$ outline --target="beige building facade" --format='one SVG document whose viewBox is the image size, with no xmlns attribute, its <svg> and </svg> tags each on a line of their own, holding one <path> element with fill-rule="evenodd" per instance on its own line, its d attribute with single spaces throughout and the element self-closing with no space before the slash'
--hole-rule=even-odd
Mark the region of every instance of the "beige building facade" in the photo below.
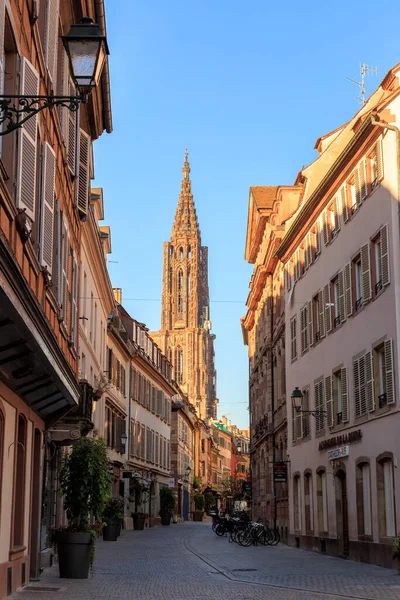
<svg viewBox="0 0 400 600">
<path fill-rule="evenodd" d="M 296 387 L 302 392 L 301 413 L 288 404 L 288 451 L 290 462 L 290 544 L 385 566 L 392 566 L 392 544 L 400 529 L 400 476 L 398 471 L 399 441 L 399 342 L 400 328 L 399 229 L 400 173 L 399 169 L 400 69 L 398 64 L 388 73 L 375 93 L 349 122 L 317 141 L 318 158 L 298 174 L 293 190 L 300 193 L 298 207 L 294 216 L 286 222 L 284 237 L 276 253 L 285 266 L 286 389 L 288 397 Z"/>
</svg>

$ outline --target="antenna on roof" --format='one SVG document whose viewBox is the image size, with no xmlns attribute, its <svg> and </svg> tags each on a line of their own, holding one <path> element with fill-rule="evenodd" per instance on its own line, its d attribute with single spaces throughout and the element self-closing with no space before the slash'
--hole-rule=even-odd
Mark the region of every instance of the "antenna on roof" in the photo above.
<svg viewBox="0 0 400 600">
<path fill-rule="evenodd" d="M 357 96 L 357 100 L 358 100 L 362 106 L 366 103 L 365 96 L 365 78 L 366 74 L 369 74 L 377 76 L 378 74 L 378 70 L 384 70 L 376 66 L 372 66 L 364 64 L 360 64 L 360 71 L 361 81 L 359 82 L 347 77 L 346 78 L 350 81 L 354 83 L 359 86 L 360 90 L 360 96 Z"/>
</svg>

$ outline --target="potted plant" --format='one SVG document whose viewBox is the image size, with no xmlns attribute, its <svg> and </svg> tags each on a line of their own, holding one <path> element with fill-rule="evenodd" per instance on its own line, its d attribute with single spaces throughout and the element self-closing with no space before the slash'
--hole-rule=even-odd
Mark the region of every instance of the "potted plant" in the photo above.
<svg viewBox="0 0 400 600">
<path fill-rule="evenodd" d="M 113 496 L 108 500 L 103 513 L 103 519 L 104 523 L 103 530 L 103 541 L 116 541 L 120 532 L 121 522 L 124 516 L 124 498 L 120 496 Z"/>
<path fill-rule="evenodd" d="M 170 524 L 172 514 L 176 504 L 175 496 L 171 488 L 165 487 L 160 488 L 160 509 L 159 514 L 161 518 L 161 524 L 164 526 L 169 526 Z"/>
<path fill-rule="evenodd" d="M 201 481 L 200 477 L 195 475 L 193 479 L 193 489 L 195 490 L 199 490 L 201 487 Z"/>
<path fill-rule="evenodd" d="M 106 446 L 103 439 L 86 438 L 80 439 L 73 444 L 71 452 L 64 457 L 63 463 L 60 475 L 60 485 L 63 496 L 63 504 L 68 523 L 66 527 L 50 530 L 50 542 L 57 546 L 60 577 L 65 578 L 87 578 L 89 571 L 93 566 L 97 533 L 101 527 L 100 523 L 104 508 L 109 497 L 110 479 Z"/>
<path fill-rule="evenodd" d="M 203 521 L 204 507 L 205 502 L 203 494 L 199 492 L 195 492 L 193 499 L 195 507 L 195 511 L 193 511 L 193 521 Z"/>
<path fill-rule="evenodd" d="M 146 501 L 149 491 L 148 487 L 136 480 L 132 482 L 130 490 L 131 495 L 129 498 L 129 502 L 134 502 L 135 506 L 135 510 L 131 514 L 133 521 L 133 525 L 135 530 L 143 530 L 144 528 L 145 521 L 148 515 L 144 512 L 139 510 L 139 507 L 143 505 Z"/>
<path fill-rule="evenodd" d="M 400 536 L 397 536 L 394 541 L 393 550 L 393 559 L 397 559 L 397 566 L 399 576 L 400 574 Z"/>
</svg>

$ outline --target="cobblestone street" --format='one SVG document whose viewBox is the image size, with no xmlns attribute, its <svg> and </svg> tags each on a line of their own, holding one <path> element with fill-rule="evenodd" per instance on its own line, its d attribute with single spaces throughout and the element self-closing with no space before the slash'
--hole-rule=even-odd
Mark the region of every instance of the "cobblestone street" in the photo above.
<svg viewBox="0 0 400 600">
<path fill-rule="evenodd" d="M 43 574 L 41 581 L 30 585 L 38 588 L 33 591 L 26 589 L 13 595 L 13 600 L 43 599 L 48 600 L 118 600 L 133 599 L 154 600 L 259 599 L 305 600 L 349 598 L 364 599 L 400 599 L 400 578 L 396 572 L 369 565 L 361 564 L 289 548 L 285 546 L 244 548 L 228 542 L 227 538 L 219 538 L 212 533 L 210 523 L 186 523 L 164 528 L 157 528 L 140 532 L 124 532 L 116 543 L 98 542 L 94 577 L 87 580 L 59 580 L 58 568 L 54 567 Z"/>
</svg>

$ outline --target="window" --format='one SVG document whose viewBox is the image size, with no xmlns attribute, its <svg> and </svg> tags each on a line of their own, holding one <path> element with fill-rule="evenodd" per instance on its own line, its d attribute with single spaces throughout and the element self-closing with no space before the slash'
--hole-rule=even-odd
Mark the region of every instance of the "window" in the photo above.
<svg viewBox="0 0 400 600">
<path fill-rule="evenodd" d="M 382 285 L 382 251 L 380 237 L 374 242 L 374 250 L 375 272 L 375 294 L 382 290 L 383 286 Z"/>
<path fill-rule="evenodd" d="M 358 191 L 358 173 L 359 172 L 355 171 L 352 177 L 349 181 L 347 185 L 347 196 L 350 200 L 351 214 L 354 214 L 358 208 L 357 196 L 358 194 L 357 189 Z"/>
<path fill-rule="evenodd" d="M 178 383 L 182 383 L 183 379 L 183 353 L 182 349 L 178 347 L 176 351 L 176 379 Z"/>
<path fill-rule="evenodd" d="M 95 351 L 96 349 L 96 342 L 97 334 L 96 336 L 97 330 L 97 302 L 95 302 L 94 307 L 94 314 L 93 333 L 93 347 Z"/>
<path fill-rule="evenodd" d="M 300 480 L 300 476 L 296 475 L 293 480 L 293 494 L 294 516 L 294 530 L 301 530 L 301 503 Z"/>
<path fill-rule="evenodd" d="M 84 353 L 82 353 L 81 356 L 81 377 L 82 379 L 86 379 L 86 357 Z"/>
<path fill-rule="evenodd" d="M 301 413 L 302 417 L 302 437 L 307 438 L 310 434 L 310 414 L 306 411 L 309 411 L 309 389 L 305 389 L 303 392 L 303 406 L 305 412 Z M 283 455 L 280 459 L 283 460 Z"/>
<path fill-rule="evenodd" d="M 394 537 L 396 533 L 394 503 L 393 465 L 392 458 L 385 458 L 381 460 L 378 459 L 377 466 L 377 482 L 378 504 L 378 515 L 379 533 L 380 537 Z"/>
<path fill-rule="evenodd" d="M 302 355 L 308 351 L 309 344 L 308 335 L 309 324 L 308 307 L 307 303 L 300 311 L 301 338 L 301 351 Z"/>
<path fill-rule="evenodd" d="M 187 294 L 190 295 L 191 291 L 191 276 L 190 269 L 188 269 L 187 282 Z"/>
<path fill-rule="evenodd" d="M 313 329 L 315 332 L 315 342 L 318 343 L 325 335 L 325 316 L 324 295 L 321 289 L 313 298 L 313 316 L 314 324 Z"/>
<path fill-rule="evenodd" d="M 122 454 L 124 453 L 125 449 L 121 442 L 121 435 L 126 432 L 126 428 L 125 420 L 108 402 L 105 409 L 105 435 L 106 445 L 110 448 Z"/>
<path fill-rule="evenodd" d="M 358 526 L 358 532 L 359 536 L 372 536 L 371 496 L 370 471 L 370 466 L 367 462 L 357 465 L 356 480 L 357 506 Z"/>
<path fill-rule="evenodd" d="M 184 252 L 183 247 L 180 247 L 179 254 L 180 260 L 183 260 L 184 256 Z"/>
<path fill-rule="evenodd" d="M 383 170 L 382 149 L 381 140 L 379 140 L 374 146 L 372 151 L 369 155 L 368 161 L 369 175 L 369 179 L 371 184 L 371 188 L 374 189 L 377 185 L 383 178 Z"/>
<path fill-rule="evenodd" d="M 338 198 L 335 197 L 329 207 L 328 212 L 329 226 L 330 232 L 332 239 L 336 236 L 340 229 L 339 210 L 339 203 Z"/>
<path fill-rule="evenodd" d="M 353 365 L 354 392 L 355 406 L 355 416 L 359 417 L 375 409 L 374 389 L 373 380 L 373 374 L 372 353 L 368 351 L 362 356 L 354 360 Z"/>
<path fill-rule="evenodd" d="M 24 527 L 26 479 L 26 460 L 27 438 L 27 421 L 21 413 L 18 417 L 17 442 L 16 455 L 16 475 L 15 479 L 16 483 L 14 502 L 14 518 L 13 547 L 24 546 Z"/>
<path fill-rule="evenodd" d="M 191 257 L 191 247 L 189 244 L 187 252 L 187 258 L 190 259 Z"/>
<path fill-rule="evenodd" d="M 379 403 L 379 408 L 383 408 L 386 404 L 390 404 L 394 403 L 394 385 L 393 362 L 392 340 L 388 340 L 373 349 L 373 367 L 374 391 Z"/>
<path fill-rule="evenodd" d="M 332 390 L 333 412 L 331 420 L 331 425 L 339 425 L 348 420 L 347 393 L 347 372 L 346 368 L 342 368 L 333 373 L 332 378 Z"/>
<path fill-rule="evenodd" d="M 323 382 L 323 378 L 314 384 L 314 393 L 315 409 L 320 412 L 316 415 L 316 433 L 323 431 L 324 427 L 324 416 L 322 412 L 324 409 L 324 405 Z"/>
<path fill-rule="evenodd" d="M 293 361 L 297 359 L 297 318 L 295 315 L 291 320 L 290 324 L 291 332 L 291 360 Z"/>
<path fill-rule="evenodd" d="M 320 223 L 318 220 L 315 224 L 313 232 L 313 240 L 314 254 L 315 258 L 317 258 L 321 252 L 321 230 Z"/>
<path fill-rule="evenodd" d="M 313 481 L 311 472 L 304 475 L 304 488 L 305 510 L 305 523 L 306 531 L 314 531 L 314 519 L 313 488 Z"/>
<path fill-rule="evenodd" d="M 91 292 L 90 303 L 90 324 L 89 337 L 90 341 L 92 341 L 93 333 L 93 329 L 94 309 L 94 297 L 93 292 Z"/>
<path fill-rule="evenodd" d="M 354 282 L 355 294 L 355 310 L 358 311 L 363 306 L 362 283 L 362 274 L 361 257 L 358 257 L 353 263 Z"/>
<path fill-rule="evenodd" d="M 342 291 L 342 297 L 343 295 L 343 279 L 342 282 L 342 290 L 340 290 L 339 281 L 339 275 L 332 280 L 331 285 L 331 295 L 333 307 L 333 327 L 336 328 L 341 324 L 341 319 L 340 300 L 341 296 L 340 292 Z M 342 273 L 340 277 L 343 277 Z"/>
<path fill-rule="evenodd" d="M 319 533 L 328 533 L 328 509 L 327 486 L 327 482 L 326 475 L 325 471 L 322 471 L 317 474 L 317 498 L 318 520 Z"/>
</svg>

